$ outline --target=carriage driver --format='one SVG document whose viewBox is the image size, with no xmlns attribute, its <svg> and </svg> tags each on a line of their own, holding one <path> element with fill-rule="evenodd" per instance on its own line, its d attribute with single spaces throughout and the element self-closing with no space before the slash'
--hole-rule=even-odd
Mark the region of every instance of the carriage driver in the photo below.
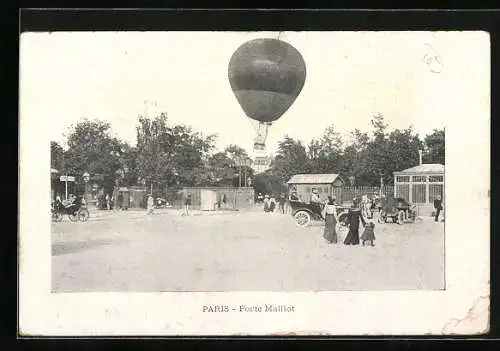
<svg viewBox="0 0 500 351">
<path fill-rule="evenodd" d="M 67 200 L 63 203 L 64 205 L 64 207 L 68 208 L 75 204 L 76 200 L 76 197 L 72 194 L 70 194 Z"/>
</svg>

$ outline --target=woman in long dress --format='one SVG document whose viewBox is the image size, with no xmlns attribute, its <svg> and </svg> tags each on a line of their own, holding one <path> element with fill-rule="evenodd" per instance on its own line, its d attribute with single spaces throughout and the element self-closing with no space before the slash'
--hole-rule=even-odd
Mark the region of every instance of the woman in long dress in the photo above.
<svg viewBox="0 0 500 351">
<path fill-rule="evenodd" d="M 154 200 L 152 196 L 153 195 L 149 195 L 147 201 L 147 213 L 148 215 L 153 214 L 154 208 Z"/>
<path fill-rule="evenodd" d="M 325 225 L 323 237 L 330 243 L 337 243 L 336 225 L 338 221 L 337 216 L 337 211 L 334 197 L 329 196 L 328 201 L 323 210 L 323 215 L 325 219 Z"/>
<path fill-rule="evenodd" d="M 360 241 L 359 230 L 359 226 L 360 220 L 365 227 L 366 223 L 362 215 L 358 205 L 355 203 L 349 211 L 347 215 L 347 219 L 349 231 L 344 241 L 344 245 L 359 245 Z"/>
</svg>

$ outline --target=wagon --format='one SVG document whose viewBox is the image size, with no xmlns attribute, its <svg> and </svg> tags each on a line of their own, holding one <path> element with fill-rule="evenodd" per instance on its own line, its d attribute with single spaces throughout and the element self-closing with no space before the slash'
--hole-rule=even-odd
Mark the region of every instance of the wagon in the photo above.
<svg viewBox="0 0 500 351">
<path fill-rule="evenodd" d="M 383 205 L 378 218 L 378 223 L 386 223 L 389 218 L 391 219 L 392 223 L 397 223 L 401 225 L 408 221 L 414 222 L 416 217 L 416 206 L 409 203 L 403 198 L 394 198 L 392 204 L 385 204 Z"/>
<path fill-rule="evenodd" d="M 52 215 L 52 220 L 56 222 L 61 222 L 64 215 L 67 215 L 71 222 L 81 221 L 86 222 L 89 217 L 89 212 L 86 206 L 80 202 L 67 207 L 62 206 L 62 204 L 53 204 L 51 211 Z"/>
<path fill-rule="evenodd" d="M 292 211 L 292 215 L 294 219 L 296 224 L 301 227 L 306 226 L 313 221 L 325 221 L 324 217 L 322 216 L 322 212 L 324 205 L 322 204 L 307 203 L 299 201 L 290 201 L 290 206 Z M 341 206 L 337 206 L 337 213 L 339 216 L 339 221 L 341 225 L 344 225 L 345 223 L 341 221 L 340 216 L 347 212 L 348 208 Z"/>
</svg>

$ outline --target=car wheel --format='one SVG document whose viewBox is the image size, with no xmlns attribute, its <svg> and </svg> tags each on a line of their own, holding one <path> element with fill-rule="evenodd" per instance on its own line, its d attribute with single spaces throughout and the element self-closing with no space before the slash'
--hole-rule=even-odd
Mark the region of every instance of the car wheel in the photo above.
<svg viewBox="0 0 500 351">
<path fill-rule="evenodd" d="M 303 226 L 307 226 L 310 222 L 311 221 L 311 217 L 309 213 L 305 211 L 298 211 L 294 216 L 295 222 L 297 225 L 303 227 Z"/>
<path fill-rule="evenodd" d="M 70 221 L 74 222 L 78 221 L 78 212 L 76 212 L 68 214 L 68 216 L 70 220 Z"/>
</svg>

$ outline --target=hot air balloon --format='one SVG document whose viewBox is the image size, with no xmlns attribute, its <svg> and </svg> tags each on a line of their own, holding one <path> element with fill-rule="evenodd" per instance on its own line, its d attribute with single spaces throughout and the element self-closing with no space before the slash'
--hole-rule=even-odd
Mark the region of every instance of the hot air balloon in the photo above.
<svg viewBox="0 0 500 351">
<path fill-rule="evenodd" d="M 299 51 L 289 44 L 281 40 L 268 38 L 261 38 L 248 41 L 242 44 L 233 54 L 230 60 L 228 70 L 228 76 L 231 87 L 240 105 L 247 116 L 258 123 L 257 128 L 257 136 L 254 141 L 254 150 L 264 150 L 269 127 L 287 111 L 300 93 L 304 85 L 306 76 L 306 68 L 305 63 Z"/>
</svg>

